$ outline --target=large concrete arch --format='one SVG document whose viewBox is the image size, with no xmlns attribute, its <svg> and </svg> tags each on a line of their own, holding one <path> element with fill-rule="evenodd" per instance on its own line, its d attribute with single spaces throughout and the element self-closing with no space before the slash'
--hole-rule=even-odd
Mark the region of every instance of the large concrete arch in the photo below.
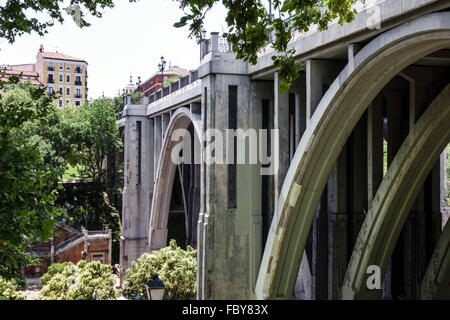
<svg viewBox="0 0 450 320">
<path fill-rule="evenodd" d="M 447 222 L 437 244 L 423 279 L 421 287 L 421 299 L 425 300 L 436 299 L 450 299 L 450 227 L 450 223 Z"/>
<path fill-rule="evenodd" d="M 149 221 L 149 228 L 148 241 L 150 250 L 158 249 L 166 246 L 167 236 L 167 228 L 169 211 L 173 185 L 177 166 L 172 162 L 171 155 L 172 148 L 180 141 L 172 141 L 171 137 L 174 131 L 178 129 L 188 129 L 191 123 L 193 125 L 196 138 L 201 142 L 201 119 L 200 114 L 192 113 L 187 107 L 183 107 L 176 110 L 171 117 L 163 143 L 157 170 L 154 193 L 152 201 L 151 213 Z M 192 146 L 192 151 L 194 150 L 194 146 Z"/>
<path fill-rule="evenodd" d="M 383 279 L 400 233 L 418 193 L 426 178 L 450 139 L 450 132 L 448 124 L 450 123 L 450 85 L 447 86 L 426 110 L 419 120 L 411 129 L 409 134 L 399 150 L 387 172 L 377 192 L 372 205 L 364 221 L 354 248 L 344 279 L 342 290 L 342 299 L 376 299 L 381 297 L 382 290 L 369 290 L 366 285 L 368 275 L 367 268 L 373 264 L 381 268 L 381 279 Z"/>
<path fill-rule="evenodd" d="M 450 13 L 443 12 L 424 16 L 383 33 L 366 45 L 342 71 L 326 93 L 314 113 L 297 149 L 285 179 L 269 233 L 255 291 L 257 299 L 291 299 L 297 273 L 306 241 L 321 194 L 331 170 L 350 134 L 370 103 L 385 85 L 397 74 L 406 67 L 421 58 L 433 52 L 450 46 Z"/>
</svg>

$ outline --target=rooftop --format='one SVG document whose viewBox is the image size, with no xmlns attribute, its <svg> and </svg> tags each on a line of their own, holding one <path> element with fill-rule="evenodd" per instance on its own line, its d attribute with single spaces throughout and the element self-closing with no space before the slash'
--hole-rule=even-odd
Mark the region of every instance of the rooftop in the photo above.
<svg viewBox="0 0 450 320">
<path fill-rule="evenodd" d="M 79 62 L 83 62 L 87 63 L 85 60 L 73 57 L 62 53 L 54 52 L 49 52 L 41 51 L 38 53 L 42 54 L 43 58 L 50 59 L 61 60 L 65 60 Z"/>
</svg>

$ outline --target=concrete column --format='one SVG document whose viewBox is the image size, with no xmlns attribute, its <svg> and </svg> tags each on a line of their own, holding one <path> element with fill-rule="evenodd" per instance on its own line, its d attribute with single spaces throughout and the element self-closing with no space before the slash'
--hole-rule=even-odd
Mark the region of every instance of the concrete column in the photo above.
<svg viewBox="0 0 450 320">
<path fill-rule="evenodd" d="M 328 251 L 328 300 L 338 299 L 340 295 L 340 287 L 342 283 L 347 266 L 348 246 L 348 221 L 347 217 L 348 213 L 347 200 L 347 146 L 344 146 L 332 171 L 328 180 L 327 186 L 328 204 L 328 241 L 327 245 Z"/>
<path fill-rule="evenodd" d="M 306 74 L 302 72 L 299 78 L 295 81 L 295 85 L 293 85 L 295 96 L 295 146 L 297 147 L 306 128 L 306 121 L 307 123 L 306 114 Z"/>
<path fill-rule="evenodd" d="M 327 190 L 326 187 L 323 193 L 315 215 L 312 230 L 312 280 L 313 286 L 312 295 L 314 299 L 319 300 L 327 299 L 328 295 L 328 274 L 327 270 L 328 258 L 328 236 L 327 213 Z"/>
<path fill-rule="evenodd" d="M 308 124 L 327 89 L 331 84 L 345 65 L 345 62 L 324 60 L 316 60 L 308 59 L 306 62 L 306 114 L 307 124 Z"/>
<path fill-rule="evenodd" d="M 348 188 L 349 196 L 348 211 L 349 245 L 353 248 L 368 209 L 367 206 L 367 137 L 367 114 L 364 114 L 359 121 L 349 139 L 349 147 L 348 158 L 350 171 L 348 173 Z"/>
<path fill-rule="evenodd" d="M 163 142 L 167 131 L 170 120 L 170 113 L 164 113 L 161 115 L 162 127 L 162 140 Z"/>
<path fill-rule="evenodd" d="M 289 157 L 289 93 L 279 93 L 279 77 L 278 72 L 275 72 L 274 77 L 274 129 L 278 131 L 278 139 L 274 141 L 275 143 L 275 149 L 274 160 L 278 162 L 278 172 L 275 173 L 274 178 L 274 185 L 275 209 L 277 204 L 286 173 L 289 167 L 290 160 Z"/>
<path fill-rule="evenodd" d="M 383 178 L 383 108 L 381 96 L 378 96 L 369 107 L 368 112 L 367 136 L 368 138 L 367 144 L 368 174 L 368 206 L 370 210 L 373 199 Z"/>
<path fill-rule="evenodd" d="M 153 150 L 152 146 L 153 131 L 153 123 L 143 114 L 143 116 L 129 116 L 126 120 L 124 139 L 124 173 L 125 177 L 124 182 L 122 217 L 122 232 L 123 238 L 121 241 L 121 263 L 124 270 L 130 266 L 132 261 L 136 260 L 142 253 L 148 251 L 147 238 L 149 217 L 151 209 L 151 202 L 153 191 L 154 170 L 153 169 Z M 140 158 L 140 165 L 141 179 L 138 181 L 137 173 L 138 169 L 138 156 L 139 149 L 141 153 Z M 138 122 L 140 122 L 141 130 L 140 138 L 137 130 Z"/>
<path fill-rule="evenodd" d="M 153 118 L 154 120 L 154 170 L 154 174 L 155 180 L 157 177 L 157 171 L 159 164 L 159 160 L 161 152 L 162 146 L 162 124 L 161 117 L 157 116 Z"/>
</svg>

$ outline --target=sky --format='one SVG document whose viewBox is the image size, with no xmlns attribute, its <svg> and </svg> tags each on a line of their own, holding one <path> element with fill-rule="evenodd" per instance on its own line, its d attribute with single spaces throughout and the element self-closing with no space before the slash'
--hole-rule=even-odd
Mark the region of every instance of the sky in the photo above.
<svg viewBox="0 0 450 320">
<path fill-rule="evenodd" d="M 48 29 L 48 33 L 43 38 L 35 33 L 22 35 L 11 45 L 4 39 L 0 39 L 0 64 L 12 64 L 35 63 L 38 50 L 42 43 L 45 51 L 64 53 L 74 57 L 83 59 L 88 62 L 88 77 L 89 98 L 97 98 L 103 95 L 112 97 L 118 94 L 119 89 L 122 90 L 129 81 L 130 73 L 135 83 L 140 75 L 143 82 L 156 72 L 161 55 L 174 66 L 178 66 L 188 69 L 196 69 L 199 64 L 200 53 L 195 38 L 188 39 L 189 32 L 187 27 L 177 29 L 172 26 L 183 14 L 177 2 L 170 0 L 141 0 L 136 3 L 131 3 L 127 0 L 116 0 L 114 9 L 104 9 L 102 18 L 88 18 L 92 26 L 80 29 L 70 17 L 66 18 L 63 26 L 59 23 Z M 225 20 L 226 10 L 223 6 L 219 5 L 208 14 L 204 25 L 209 37 L 210 32 L 218 32 L 222 33 L 227 30 Z"/>
</svg>

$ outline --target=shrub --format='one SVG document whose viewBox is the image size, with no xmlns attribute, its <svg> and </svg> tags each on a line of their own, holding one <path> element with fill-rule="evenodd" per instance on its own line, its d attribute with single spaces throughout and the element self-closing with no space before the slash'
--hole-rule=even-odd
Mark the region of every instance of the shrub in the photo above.
<svg viewBox="0 0 450 320">
<path fill-rule="evenodd" d="M 160 278 L 167 287 L 166 293 L 170 299 L 189 299 L 196 293 L 196 275 L 197 269 L 196 250 L 189 246 L 186 251 L 177 246 L 176 241 L 172 239 L 168 247 L 148 253 L 144 253 L 138 258 L 126 272 L 126 280 L 124 283 L 124 294 L 131 299 L 147 299 L 147 294 L 144 285 L 151 280 L 153 274 L 158 273 Z"/>
<path fill-rule="evenodd" d="M 69 265 L 69 262 L 64 262 L 62 263 L 56 263 L 49 266 L 47 271 L 40 279 L 40 280 L 42 287 L 46 285 L 48 282 L 55 274 L 60 273 L 62 272 L 67 265 Z"/>
<path fill-rule="evenodd" d="M 0 300 L 25 300 L 25 298 L 20 291 L 20 287 L 16 282 L 15 280 L 7 280 L 1 277 L 0 278 Z"/>
<path fill-rule="evenodd" d="M 115 280 L 112 271 L 112 267 L 96 261 L 89 263 L 81 261 L 76 265 L 69 262 L 62 270 L 54 273 L 42 289 L 36 299 L 39 300 L 113 300 L 117 298 L 120 293 L 115 288 Z M 58 266 L 53 269 L 58 269 Z"/>
</svg>

